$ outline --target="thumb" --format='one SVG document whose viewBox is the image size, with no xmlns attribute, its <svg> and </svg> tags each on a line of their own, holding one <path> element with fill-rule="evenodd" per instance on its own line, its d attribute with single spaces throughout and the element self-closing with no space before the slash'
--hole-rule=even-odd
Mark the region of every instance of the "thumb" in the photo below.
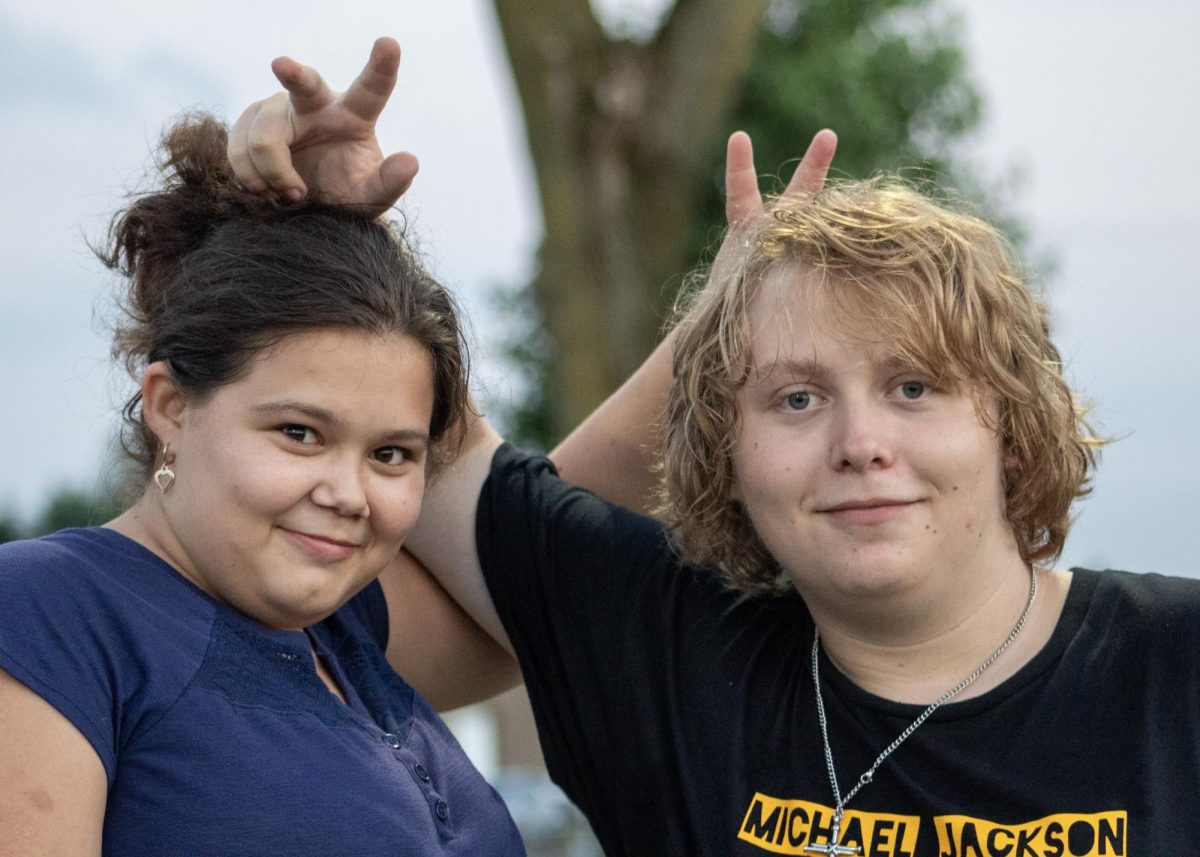
<svg viewBox="0 0 1200 857">
<path fill-rule="evenodd" d="M 384 209 L 389 208 L 407 191 L 419 169 L 419 163 L 416 157 L 407 151 L 391 154 L 381 162 L 378 174 L 380 195 L 378 202 Z"/>
</svg>

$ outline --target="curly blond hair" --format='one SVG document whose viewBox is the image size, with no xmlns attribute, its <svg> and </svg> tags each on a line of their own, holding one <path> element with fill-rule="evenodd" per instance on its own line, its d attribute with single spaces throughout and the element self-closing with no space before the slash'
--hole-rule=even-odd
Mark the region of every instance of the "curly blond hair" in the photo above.
<svg viewBox="0 0 1200 857">
<path fill-rule="evenodd" d="M 833 184 L 814 196 L 775 201 L 766 217 L 730 238 L 703 286 L 682 298 L 675 327 L 674 374 L 664 427 L 662 512 L 684 561 L 720 568 L 730 585 L 750 595 L 790 592 L 792 584 L 759 538 L 741 504 L 734 499 L 735 472 L 732 450 L 741 425 L 737 397 L 753 370 L 748 313 L 768 273 L 788 265 L 808 274 L 833 312 L 852 318 L 914 367 L 973 391 L 981 417 L 999 434 L 1004 458 L 1004 509 L 1025 562 L 1051 562 L 1063 551 L 1073 501 L 1089 492 L 1099 444 L 1085 420 L 1086 410 L 1063 378 L 1060 354 L 1051 341 L 1046 308 L 1021 278 L 1016 255 L 1006 238 L 983 220 L 926 197 L 896 177 Z M 983 396 L 998 403 L 991 418 Z"/>
</svg>

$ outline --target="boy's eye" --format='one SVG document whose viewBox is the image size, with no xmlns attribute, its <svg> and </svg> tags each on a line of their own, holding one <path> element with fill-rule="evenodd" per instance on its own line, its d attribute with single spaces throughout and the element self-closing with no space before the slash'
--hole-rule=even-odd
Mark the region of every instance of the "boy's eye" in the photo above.
<svg viewBox="0 0 1200 857">
<path fill-rule="evenodd" d="M 899 389 L 901 393 L 906 399 L 913 400 L 921 398 L 926 393 L 926 385 L 920 381 L 911 380 L 905 382 L 900 385 Z"/>
<path fill-rule="evenodd" d="M 318 442 L 317 434 L 313 429 L 300 425 L 286 425 L 281 428 L 282 433 L 292 440 L 304 444 L 314 444 Z"/>
<path fill-rule="evenodd" d="M 811 402 L 811 393 L 804 391 L 795 391 L 787 395 L 784 401 L 785 405 L 789 410 L 800 411 L 807 409 Z"/>
</svg>

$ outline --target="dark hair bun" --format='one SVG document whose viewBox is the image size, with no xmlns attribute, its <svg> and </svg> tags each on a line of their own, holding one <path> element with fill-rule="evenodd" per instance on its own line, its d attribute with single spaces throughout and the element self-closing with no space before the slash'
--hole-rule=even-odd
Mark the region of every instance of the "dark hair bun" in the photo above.
<svg viewBox="0 0 1200 857">
<path fill-rule="evenodd" d="M 227 131 L 223 124 L 208 115 L 186 115 L 165 133 L 159 151 L 155 189 L 132 197 L 129 206 L 113 217 L 106 247 L 96 251 L 104 263 L 127 280 L 120 302 L 124 317 L 114 330 L 113 355 L 137 380 L 148 363 L 165 361 L 177 386 L 189 396 L 202 396 L 241 377 L 260 350 L 295 332 L 329 328 L 411 337 L 429 351 L 434 363 L 435 404 L 430 439 L 455 431 L 466 406 L 466 355 L 452 298 L 416 261 L 398 231 L 362 212 L 311 200 L 291 203 L 252 193 L 237 183 L 226 157 Z M 140 395 L 134 395 L 125 405 L 125 450 L 146 469 L 151 468 L 159 444 L 142 419 Z"/>
<path fill-rule="evenodd" d="M 165 132 L 159 147 L 158 170 L 161 185 L 154 191 L 134 198 L 130 206 L 115 216 L 111 224 L 107 249 L 97 252 L 104 264 L 130 280 L 124 307 L 136 324 L 150 324 L 162 310 L 167 289 L 189 252 L 201 246 L 214 229 L 232 217 L 266 215 L 280 207 L 273 199 L 251 193 L 236 182 L 226 154 L 228 135 L 225 125 L 208 114 L 187 114 Z M 150 347 L 132 327 L 120 331 L 113 351 L 128 364 L 147 358 Z"/>
</svg>

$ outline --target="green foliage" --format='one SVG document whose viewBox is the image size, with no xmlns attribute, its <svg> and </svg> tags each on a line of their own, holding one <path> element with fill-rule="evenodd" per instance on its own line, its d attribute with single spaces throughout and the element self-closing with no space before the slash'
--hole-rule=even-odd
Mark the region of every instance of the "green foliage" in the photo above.
<svg viewBox="0 0 1200 857">
<path fill-rule="evenodd" d="M 19 522 L 13 513 L 9 510 L 4 510 L 0 515 L 0 543 L 3 543 L 16 540 L 23 537 L 23 531 Z"/>
<path fill-rule="evenodd" d="M 11 510 L 0 510 L 0 543 L 45 535 L 65 528 L 93 526 L 104 523 L 114 518 L 124 510 L 125 506 L 121 499 L 124 493 L 108 484 L 111 480 L 105 480 L 103 484 L 93 492 L 74 487 L 60 487 L 47 498 L 43 507 L 30 522 L 23 521 Z"/>
<path fill-rule="evenodd" d="M 532 451 L 548 451 L 554 443 L 552 423 L 552 401 L 547 369 L 552 358 L 552 345 L 530 285 L 515 291 L 493 290 L 491 300 L 492 308 L 502 331 L 499 344 L 505 360 L 515 376 L 520 388 L 520 398 L 515 401 L 504 399 L 485 403 L 488 413 L 495 411 L 497 426 L 505 438 L 524 449 Z"/>
<path fill-rule="evenodd" d="M 113 518 L 122 511 L 122 507 L 108 497 L 105 492 L 93 493 L 70 487 L 57 490 L 50 498 L 35 522 L 30 535 L 34 537 L 70 527 L 83 527 L 101 524 Z"/>
</svg>

